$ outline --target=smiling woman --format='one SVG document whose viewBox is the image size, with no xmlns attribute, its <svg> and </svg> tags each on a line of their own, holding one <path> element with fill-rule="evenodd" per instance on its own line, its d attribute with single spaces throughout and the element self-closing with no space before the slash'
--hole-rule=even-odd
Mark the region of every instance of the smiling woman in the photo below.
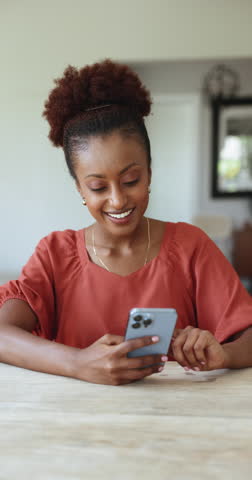
<svg viewBox="0 0 252 480">
<path fill-rule="evenodd" d="M 146 152 L 142 144 L 134 137 L 126 138 L 117 132 L 103 137 L 95 137 L 90 140 L 87 149 L 79 153 L 75 169 L 77 187 L 81 195 L 85 200 L 91 214 L 96 219 L 96 224 L 85 230 L 88 253 L 93 262 L 103 266 L 108 270 L 123 275 L 130 273 L 142 265 L 144 260 L 146 236 L 146 220 L 143 216 L 148 204 L 149 188 L 151 173 L 148 164 Z M 94 249 L 94 236 L 96 240 L 96 248 Z M 113 248 L 107 246 L 113 244 Z"/>
<path fill-rule="evenodd" d="M 0 287 L 0 360 L 23 367 L 60 375 L 66 375 L 92 382 L 117 385 L 131 382 L 160 371 L 169 354 L 186 369 L 205 370 L 228 367 L 238 368 L 252 365 L 252 301 L 240 282 L 232 267 L 215 245 L 200 229 L 184 223 L 163 222 L 145 217 L 149 199 L 151 178 L 151 147 L 143 118 L 150 113 L 151 102 L 150 95 L 137 76 L 128 66 L 106 60 L 79 70 L 69 66 L 60 79 L 55 80 L 56 85 L 45 104 L 44 114 L 50 125 L 49 137 L 54 145 L 62 147 L 68 167 L 84 204 L 94 218 L 94 223 L 85 229 L 54 232 L 42 239 L 18 279 Z M 129 310 L 135 307 L 148 308 L 174 308 L 179 315 L 170 351 L 131 359 L 128 353 L 156 342 L 159 338 L 147 336 L 133 340 L 124 340 Z"/>
<path fill-rule="evenodd" d="M 81 195 L 85 200 L 90 212 L 97 222 L 96 231 L 101 227 L 108 235 L 117 236 L 122 243 L 122 236 L 128 235 L 144 222 L 143 216 L 148 204 L 148 190 L 151 174 L 148 165 L 146 151 L 140 142 L 134 137 L 126 138 L 117 132 L 108 135 L 104 138 L 93 138 L 89 143 L 88 149 L 79 153 L 75 171 L 77 187 Z"/>
</svg>

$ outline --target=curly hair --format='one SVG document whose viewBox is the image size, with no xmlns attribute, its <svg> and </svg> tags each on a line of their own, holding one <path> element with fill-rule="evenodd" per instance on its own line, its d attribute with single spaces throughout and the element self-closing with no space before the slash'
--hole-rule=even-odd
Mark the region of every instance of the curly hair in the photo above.
<svg viewBox="0 0 252 480">
<path fill-rule="evenodd" d="M 71 175 L 76 179 L 74 168 L 73 153 L 87 147 L 88 137 L 108 134 L 117 129 L 125 136 L 136 135 L 146 149 L 149 166 L 151 161 L 150 144 L 143 117 L 150 113 L 151 103 L 150 93 L 142 84 L 138 76 L 127 66 L 107 59 L 101 62 L 86 66 L 78 70 L 71 65 L 66 68 L 62 77 L 54 80 L 56 86 L 50 93 L 45 105 L 43 115 L 47 120 L 50 126 L 49 138 L 54 145 L 63 147 L 67 164 Z"/>
</svg>

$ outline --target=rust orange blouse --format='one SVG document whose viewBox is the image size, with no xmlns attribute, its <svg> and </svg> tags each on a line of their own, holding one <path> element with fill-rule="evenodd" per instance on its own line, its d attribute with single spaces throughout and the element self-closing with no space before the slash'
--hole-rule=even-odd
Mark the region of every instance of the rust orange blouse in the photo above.
<svg viewBox="0 0 252 480">
<path fill-rule="evenodd" d="M 191 325 L 211 331 L 221 343 L 234 334 L 252 325 L 252 299 L 242 285 L 232 267 L 212 241 L 198 228 L 185 223 L 167 223 L 159 254 L 145 266 L 125 277 L 111 273 L 91 262 L 85 247 L 84 230 L 69 230 L 53 232 L 39 242 L 34 253 L 24 267 L 19 278 L 0 287 L 0 306 L 8 299 L 21 299 L 27 302 L 35 313 L 38 321 L 35 333 L 49 339 L 72 346 L 83 348 L 88 346 L 106 333 L 121 335 L 125 333 L 129 310 L 134 307 L 174 307 L 178 313 L 177 329 Z"/>
</svg>

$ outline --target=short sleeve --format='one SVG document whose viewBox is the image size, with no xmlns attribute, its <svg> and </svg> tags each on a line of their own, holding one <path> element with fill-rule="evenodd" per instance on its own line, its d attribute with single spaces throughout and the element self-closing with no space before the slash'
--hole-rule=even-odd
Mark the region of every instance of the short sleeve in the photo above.
<svg viewBox="0 0 252 480">
<path fill-rule="evenodd" d="M 194 283 L 196 304 L 197 320 L 199 328 L 211 331 L 215 336 L 219 342 L 223 342 L 233 335 L 252 326 L 252 298 L 241 283 L 237 274 L 230 263 L 214 243 L 202 231 L 202 238 L 203 240 L 195 258 L 194 271 Z"/>
<path fill-rule="evenodd" d="M 46 237 L 40 241 L 31 257 L 23 268 L 20 277 L 16 280 L 8 282 L 0 287 L 0 308 L 8 299 L 19 299 L 27 302 L 35 314 L 38 322 L 35 333 L 48 339 L 53 340 L 56 334 L 55 315 L 55 304 L 54 285 L 53 274 L 50 261 L 50 257 L 47 246 Z"/>
</svg>

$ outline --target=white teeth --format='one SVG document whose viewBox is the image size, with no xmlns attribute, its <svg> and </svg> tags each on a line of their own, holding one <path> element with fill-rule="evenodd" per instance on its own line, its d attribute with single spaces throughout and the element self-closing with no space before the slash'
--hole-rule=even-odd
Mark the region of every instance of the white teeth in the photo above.
<svg viewBox="0 0 252 480">
<path fill-rule="evenodd" d="M 107 214 L 110 216 L 114 218 L 121 219 L 119 218 L 123 218 L 129 215 L 133 210 L 132 208 L 131 210 L 129 210 L 120 214 Z"/>
</svg>

